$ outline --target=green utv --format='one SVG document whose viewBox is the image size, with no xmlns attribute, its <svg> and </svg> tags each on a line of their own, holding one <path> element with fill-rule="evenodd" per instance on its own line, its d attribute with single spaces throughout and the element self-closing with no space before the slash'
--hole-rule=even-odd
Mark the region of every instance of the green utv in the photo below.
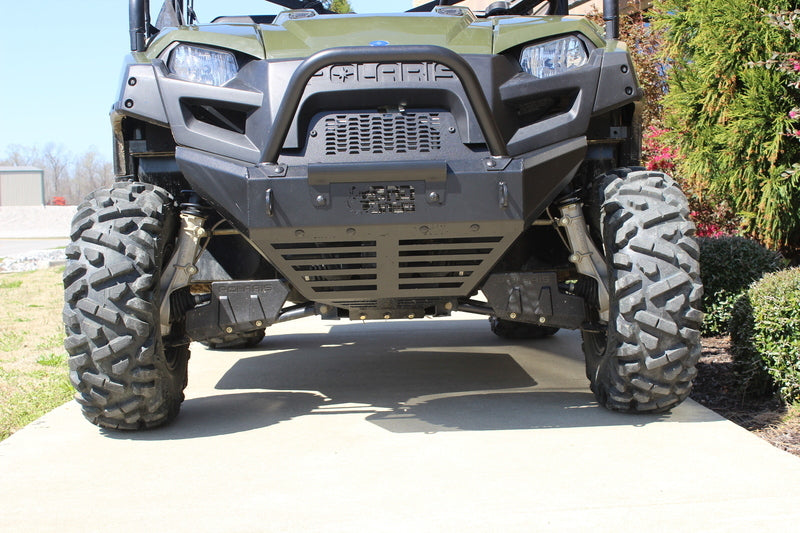
<svg viewBox="0 0 800 533">
<path fill-rule="evenodd" d="M 496 2 L 475 13 L 452 0 L 432 2 L 398 15 L 331 14 L 320 2 L 273 1 L 288 9 L 273 15 L 225 16 L 199 26 L 192 1 L 168 0 L 152 25 L 147 0 L 130 0 L 131 50 L 112 115 L 117 183 L 93 193 L 78 207 L 67 252 L 64 317 L 72 382 L 86 418 L 103 427 L 125 429 L 155 427 L 174 419 L 183 400 L 191 340 L 215 346 L 258 343 L 270 324 L 316 315 L 325 319 L 378 320 L 449 316 L 453 310 L 487 315 L 494 334 L 511 338 L 545 337 L 562 328 L 581 330 L 588 378 L 598 402 L 612 410 L 660 413 L 688 397 L 700 351 L 701 295 L 697 247 L 685 197 L 670 176 L 636 167 L 640 154 L 639 87 L 626 46 L 617 39 L 618 5 L 606 0 L 607 33 L 583 18 L 568 16 L 565 0 Z"/>
</svg>

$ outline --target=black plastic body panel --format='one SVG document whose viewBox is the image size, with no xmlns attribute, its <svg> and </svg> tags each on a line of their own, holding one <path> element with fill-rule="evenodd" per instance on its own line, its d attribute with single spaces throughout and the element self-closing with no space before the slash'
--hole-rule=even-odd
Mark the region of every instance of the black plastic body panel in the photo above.
<svg viewBox="0 0 800 533">
<path fill-rule="evenodd" d="M 500 318 L 515 321 L 564 328 L 579 329 L 585 320 L 585 302 L 583 298 L 559 292 L 556 272 L 525 272 L 523 273 L 497 273 L 490 276 L 482 288 L 491 306 Z"/>
<path fill-rule="evenodd" d="M 315 124 L 326 115 L 357 113 L 398 115 L 404 113 L 433 112 L 449 118 L 442 131 L 467 150 L 479 150 L 516 156 L 585 134 L 590 117 L 636 101 L 641 96 L 626 50 L 591 49 L 588 64 L 560 76 L 540 80 L 523 72 L 513 54 L 461 56 L 438 46 L 389 46 L 330 49 L 304 60 L 251 60 L 242 65 L 237 77 L 222 88 L 175 79 L 160 59 L 149 65 L 130 65 L 125 80 L 137 79 L 133 86 L 127 81 L 112 113 L 131 116 L 150 122 L 169 125 L 177 144 L 253 164 L 269 160 L 300 159 L 307 162 L 323 162 L 319 154 L 308 151 Z M 420 153 L 411 153 L 394 159 L 417 159 Z"/>
<path fill-rule="evenodd" d="M 188 311 L 186 318 L 186 332 L 194 340 L 201 340 L 250 331 L 269 326 L 276 321 L 289 293 L 288 287 L 281 280 L 258 280 L 254 281 L 225 281 L 212 283 L 210 301 L 206 304 Z"/>
</svg>

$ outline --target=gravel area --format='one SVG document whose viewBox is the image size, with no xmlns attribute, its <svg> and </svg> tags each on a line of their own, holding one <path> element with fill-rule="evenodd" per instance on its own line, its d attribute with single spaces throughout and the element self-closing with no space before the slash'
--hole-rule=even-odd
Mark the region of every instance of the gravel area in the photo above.
<svg viewBox="0 0 800 533">
<path fill-rule="evenodd" d="M 800 457 L 800 410 L 796 407 L 787 407 L 774 396 L 758 397 L 747 396 L 742 392 L 739 378 L 735 372 L 733 358 L 730 352 L 730 337 L 707 337 L 702 339 L 703 346 L 702 355 L 697 366 L 698 374 L 695 380 L 691 396 L 694 400 L 783 450 Z"/>
<path fill-rule="evenodd" d="M 6 272 L 19 272 L 35 270 L 42 268 L 64 265 L 66 261 L 64 249 L 53 249 L 51 250 L 41 250 L 23 253 L 7 257 L 0 260 L 0 273 Z"/>
</svg>

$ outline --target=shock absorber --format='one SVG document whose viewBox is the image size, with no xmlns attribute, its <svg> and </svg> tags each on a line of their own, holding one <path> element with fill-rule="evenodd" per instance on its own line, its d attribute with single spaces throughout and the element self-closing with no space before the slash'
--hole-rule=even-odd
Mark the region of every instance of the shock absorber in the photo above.
<svg viewBox="0 0 800 533">
<path fill-rule="evenodd" d="M 204 208 L 200 203 L 199 197 L 193 192 L 189 192 L 189 199 L 180 205 L 180 227 L 177 238 L 175 249 L 169 262 L 163 269 L 160 284 L 161 293 L 160 320 L 161 331 L 162 335 L 168 335 L 171 329 L 170 320 L 171 310 L 170 295 L 175 290 L 188 285 L 191 279 L 198 271 L 196 264 L 201 239 L 209 235 L 203 227 L 207 219 L 203 212 Z"/>
<path fill-rule="evenodd" d="M 608 322 L 609 311 L 608 271 L 604 256 L 597 248 L 591 239 L 583 214 L 581 202 L 576 198 L 568 198 L 558 205 L 562 217 L 557 221 L 559 226 L 564 228 L 571 251 L 569 259 L 575 266 L 577 271 L 596 280 L 597 284 L 597 296 L 599 316 L 601 320 Z"/>
</svg>

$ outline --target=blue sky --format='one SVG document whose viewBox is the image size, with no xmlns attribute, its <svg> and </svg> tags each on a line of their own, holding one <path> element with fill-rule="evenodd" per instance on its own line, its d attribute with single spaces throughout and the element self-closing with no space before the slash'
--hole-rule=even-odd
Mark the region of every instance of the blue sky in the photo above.
<svg viewBox="0 0 800 533">
<path fill-rule="evenodd" d="M 42 147 L 51 142 L 60 145 L 76 155 L 93 148 L 111 161 L 111 136 L 108 113 L 116 96 L 123 59 L 129 50 L 127 0 L 84 0 L 77 2 L 61 0 L 4 1 L 0 3 L 0 111 L 0 158 L 4 157 L 10 144 Z M 277 10 L 276 6 L 257 0 L 195 0 L 195 7 L 202 23 L 219 14 L 271 13 Z M 409 9 L 412 0 L 350 0 L 355 12 L 395 12 Z M 150 0 L 155 13 L 161 4 L 160 0 Z"/>
</svg>

